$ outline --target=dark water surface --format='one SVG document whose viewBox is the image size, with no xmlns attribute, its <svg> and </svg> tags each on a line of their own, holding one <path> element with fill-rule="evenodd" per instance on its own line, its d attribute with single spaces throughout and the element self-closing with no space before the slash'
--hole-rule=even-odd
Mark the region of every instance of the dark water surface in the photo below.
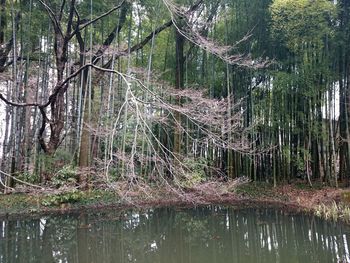
<svg viewBox="0 0 350 263">
<path fill-rule="evenodd" d="M 49 263 L 53 262 L 86 263 L 123 262 L 175 263 L 258 262 L 350 262 L 349 252 L 350 236 L 349 229 L 342 226 L 325 222 L 316 218 L 303 215 L 286 215 L 280 211 L 268 209 L 244 209 L 236 210 L 231 208 L 211 206 L 194 209 L 176 209 L 166 208 L 154 209 L 141 212 L 103 212 L 92 214 L 71 215 L 43 217 L 39 219 L 27 220 L 0 221 L 0 263 L 20 262 L 27 263 L 36 262 Z"/>
</svg>

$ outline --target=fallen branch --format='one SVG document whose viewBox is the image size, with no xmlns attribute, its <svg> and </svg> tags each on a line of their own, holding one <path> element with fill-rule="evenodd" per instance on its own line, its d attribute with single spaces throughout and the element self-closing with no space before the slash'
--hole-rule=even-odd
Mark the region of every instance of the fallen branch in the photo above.
<svg viewBox="0 0 350 263">
<path fill-rule="evenodd" d="M 20 183 L 25 185 L 30 186 L 35 188 L 44 189 L 43 187 L 29 183 L 21 180 L 1 170 L 0 169 L 0 173 Z"/>
</svg>

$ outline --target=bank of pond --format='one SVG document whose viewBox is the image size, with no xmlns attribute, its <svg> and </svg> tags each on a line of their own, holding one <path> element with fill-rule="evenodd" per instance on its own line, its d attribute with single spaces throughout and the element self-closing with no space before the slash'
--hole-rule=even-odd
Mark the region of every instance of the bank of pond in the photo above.
<svg viewBox="0 0 350 263">
<path fill-rule="evenodd" d="M 326 221 L 314 216 L 300 213 L 293 213 L 271 208 L 235 208 L 227 206 L 215 206 L 211 205 L 194 208 L 172 208 L 168 207 L 138 210 L 103 210 L 93 213 L 80 213 L 49 216 L 42 216 L 37 218 L 0 221 L 0 263 L 24 262 L 69 263 L 99 262 L 103 263 L 116 262 L 167 262 L 200 263 L 238 262 L 242 263 L 249 262 L 350 262 L 349 248 L 350 240 L 350 227 L 342 224 Z"/>
</svg>

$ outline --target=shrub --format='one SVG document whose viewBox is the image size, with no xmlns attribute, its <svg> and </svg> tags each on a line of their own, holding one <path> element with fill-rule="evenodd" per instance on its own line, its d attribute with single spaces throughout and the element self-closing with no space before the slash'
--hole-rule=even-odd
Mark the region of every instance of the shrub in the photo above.
<svg viewBox="0 0 350 263">
<path fill-rule="evenodd" d="M 190 188 L 199 183 L 206 181 L 206 175 L 205 168 L 207 167 L 206 160 L 207 159 L 201 158 L 196 158 L 198 159 L 190 158 L 186 158 L 184 161 L 184 165 L 186 172 L 182 178 L 181 177 L 180 183 L 181 187 L 186 188 Z"/>
<path fill-rule="evenodd" d="M 77 183 L 78 177 L 76 170 L 76 168 L 69 165 L 66 165 L 56 173 L 52 179 L 52 183 L 58 188 L 67 185 L 74 185 Z"/>
<path fill-rule="evenodd" d="M 47 196 L 41 203 L 42 205 L 47 206 L 57 206 L 66 203 L 73 203 L 82 200 L 83 196 L 83 192 L 82 192 L 75 189 L 68 192 L 57 194 Z"/>
</svg>

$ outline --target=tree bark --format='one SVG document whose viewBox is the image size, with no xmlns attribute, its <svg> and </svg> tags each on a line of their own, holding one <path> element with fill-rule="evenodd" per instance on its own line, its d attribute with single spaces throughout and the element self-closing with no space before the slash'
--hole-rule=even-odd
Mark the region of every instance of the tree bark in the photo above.
<svg viewBox="0 0 350 263">
<path fill-rule="evenodd" d="M 182 35 L 177 29 L 175 33 L 176 53 L 176 57 L 175 80 L 175 88 L 178 89 L 182 89 L 184 85 L 184 45 L 185 39 L 183 35 Z M 180 114 L 177 110 L 174 115 L 175 116 L 175 120 L 173 149 L 173 153 L 176 154 L 180 154 L 181 150 L 181 116 Z M 175 98 L 176 102 L 174 102 L 178 105 L 181 105 L 181 96 L 180 98 L 179 96 Z"/>
</svg>

